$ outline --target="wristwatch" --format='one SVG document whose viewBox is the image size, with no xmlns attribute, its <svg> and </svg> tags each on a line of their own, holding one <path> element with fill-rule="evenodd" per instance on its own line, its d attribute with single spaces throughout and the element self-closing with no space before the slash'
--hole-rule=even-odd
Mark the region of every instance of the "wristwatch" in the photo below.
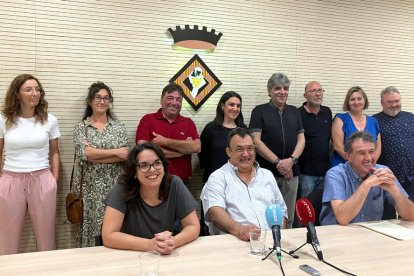
<svg viewBox="0 0 414 276">
<path fill-rule="evenodd" d="M 298 163 L 298 159 L 295 157 L 294 156 L 290 156 L 291 160 L 292 158 L 293 164 L 297 164 Z"/>
<path fill-rule="evenodd" d="M 274 162 L 273 164 L 277 166 L 278 166 L 278 165 L 280 161 L 280 160 L 278 157 Z"/>
</svg>

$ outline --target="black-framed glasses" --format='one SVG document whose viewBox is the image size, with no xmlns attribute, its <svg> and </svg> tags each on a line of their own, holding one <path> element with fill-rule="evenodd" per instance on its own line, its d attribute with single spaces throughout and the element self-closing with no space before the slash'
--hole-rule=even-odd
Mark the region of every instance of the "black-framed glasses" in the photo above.
<svg viewBox="0 0 414 276">
<path fill-rule="evenodd" d="M 99 95 L 95 95 L 94 98 L 95 101 L 99 103 L 100 102 L 103 100 L 104 103 L 109 103 L 111 100 L 109 96 L 102 97 Z"/>
<path fill-rule="evenodd" d="M 323 89 L 314 89 L 306 91 L 308 93 L 314 94 L 319 93 L 323 93 L 326 91 Z"/>
<path fill-rule="evenodd" d="M 159 170 L 163 167 L 163 163 L 162 161 L 158 159 L 151 164 L 145 162 L 139 163 L 138 162 L 137 166 L 142 172 L 146 172 L 150 171 L 150 170 L 152 166 L 155 170 Z"/>
</svg>

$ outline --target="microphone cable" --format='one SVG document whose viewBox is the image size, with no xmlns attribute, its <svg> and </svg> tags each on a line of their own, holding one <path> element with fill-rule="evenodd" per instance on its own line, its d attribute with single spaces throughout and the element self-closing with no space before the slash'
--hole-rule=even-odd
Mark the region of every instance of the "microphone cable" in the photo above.
<svg viewBox="0 0 414 276">
<path fill-rule="evenodd" d="M 284 270 L 282 264 L 281 259 L 277 258 L 279 262 L 280 268 L 283 276 L 285 276 Z"/>
<path fill-rule="evenodd" d="M 332 264 L 331 264 L 323 259 L 322 258 L 322 262 L 332 267 L 345 274 L 353 276 L 358 276 L 355 274 L 351 273 L 339 268 Z"/>
</svg>

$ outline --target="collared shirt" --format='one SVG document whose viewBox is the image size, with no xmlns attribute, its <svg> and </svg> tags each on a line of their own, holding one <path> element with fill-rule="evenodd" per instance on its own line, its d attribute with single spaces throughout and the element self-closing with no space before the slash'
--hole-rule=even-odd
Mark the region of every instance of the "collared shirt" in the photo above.
<svg viewBox="0 0 414 276">
<path fill-rule="evenodd" d="M 74 128 L 73 139 L 77 156 L 80 158 L 81 162 L 85 162 L 87 161 L 85 149 L 85 139 L 91 147 L 102 149 L 114 149 L 124 147 L 129 147 L 128 140 L 128 135 L 127 130 L 123 122 L 108 117 L 105 125 L 102 131 L 98 130 L 97 128 L 92 125 L 91 117 L 87 117 L 86 119 L 82 121 L 77 123 Z M 102 163 L 105 164 L 112 164 L 116 167 L 118 167 L 117 163 Z M 94 163 L 95 166 L 100 163 Z M 84 130 L 86 126 L 87 130 Z"/>
<path fill-rule="evenodd" d="M 411 199 L 414 199 L 414 114 L 402 111 L 395 116 L 389 116 L 383 112 L 373 115 L 377 118 L 381 131 L 381 142 L 382 146 L 381 155 L 378 162 L 387 166 L 391 169 L 404 188 L 409 194 Z"/>
<path fill-rule="evenodd" d="M 364 180 L 359 177 L 352 168 L 348 161 L 344 164 L 340 164 L 330 169 L 327 173 L 325 179 L 325 186 L 322 201 L 322 208 L 320 216 L 321 225 L 325 225 L 338 224 L 332 209 L 331 204 L 331 200 L 340 200 L 344 201 L 351 197 L 359 187 Z M 371 188 L 361 209 L 350 223 L 381 220 L 383 213 L 385 199 L 386 201 L 395 206 L 395 202 L 391 194 L 378 186 Z M 396 179 L 395 183 L 406 198 L 408 195 Z M 386 166 L 376 164 L 374 168 L 386 168 Z"/>
<path fill-rule="evenodd" d="M 315 114 L 306 110 L 305 105 L 308 103 L 304 102 L 302 106 L 298 109 L 301 116 L 303 126 L 305 130 L 305 148 L 299 159 L 300 169 L 300 173 L 302 174 L 314 176 L 324 176 L 330 167 L 330 158 L 329 154 L 330 148 L 331 131 L 332 121 L 332 113 L 329 107 L 321 106 L 318 114 Z"/>
<path fill-rule="evenodd" d="M 230 216 L 234 220 L 243 225 L 252 224 L 259 228 L 268 230 L 269 228 L 266 221 L 265 212 L 267 206 L 278 203 L 287 219 L 287 208 L 279 189 L 276 181 L 272 173 L 266 169 L 260 168 L 256 161 L 255 168 L 256 172 L 249 184 L 245 184 L 239 177 L 237 168 L 228 162 L 211 174 L 203 189 L 200 197 L 202 201 L 205 214 L 205 218 L 211 234 L 219 234 L 224 233 L 217 228 L 212 224 L 208 215 L 208 210 L 212 207 L 217 206 L 223 208 Z"/>
<path fill-rule="evenodd" d="M 262 142 L 274 153 L 281 159 L 289 158 L 294 151 L 298 141 L 298 134 L 303 133 L 304 131 L 300 114 L 297 108 L 291 105 L 285 105 L 282 111 L 272 103 L 272 100 L 267 103 L 256 106 L 252 111 L 249 128 L 252 132 L 260 132 Z M 261 167 L 270 170 L 277 178 L 282 176 L 277 170 L 275 165 L 258 154 L 255 158 Z M 292 166 L 293 176 L 299 176 L 299 163 Z"/>
<path fill-rule="evenodd" d="M 154 139 L 153 131 L 154 132 L 168 138 L 179 140 L 183 140 L 190 139 L 195 140 L 199 139 L 196 127 L 193 121 L 189 118 L 179 115 L 170 123 L 164 116 L 161 107 L 157 112 L 144 115 L 141 119 L 136 132 L 136 141 L 143 140 L 150 142 Z M 178 176 L 184 181 L 187 181 L 192 174 L 191 158 L 191 154 L 186 154 L 182 156 L 174 158 L 169 158 L 169 172 Z"/>
</svg>

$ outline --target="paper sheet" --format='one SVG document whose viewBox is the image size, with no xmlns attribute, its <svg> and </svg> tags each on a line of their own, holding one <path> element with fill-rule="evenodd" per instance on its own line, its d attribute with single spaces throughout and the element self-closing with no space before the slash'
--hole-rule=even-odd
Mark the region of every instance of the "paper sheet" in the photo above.
<svg viewBox="0 0 414 276">
<path fill-rule="evenodd" d="M 355 223 L 357 224 L 364 227 L 374 231 L 391 237 L 400 240 L 413 240 L 414 238 L 414 230 L 395 224 L 389 221 L 379 221 L 377 222 L 367 222 Z"/>
</svg>

